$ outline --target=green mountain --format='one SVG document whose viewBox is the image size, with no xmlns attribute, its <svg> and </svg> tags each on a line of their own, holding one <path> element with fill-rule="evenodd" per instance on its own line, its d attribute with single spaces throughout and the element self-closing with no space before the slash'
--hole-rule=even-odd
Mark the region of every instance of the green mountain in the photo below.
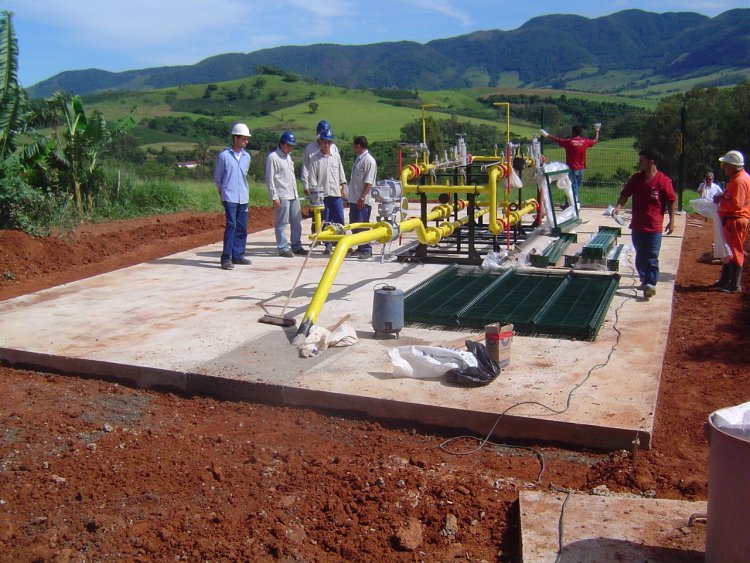
<svg viewBox="0 0 750 563">
<path fill-rule="evenodd" d="M 695 13 L 652 13 L 639 10 L 627 10 L 594 19 L 573 15 L 551 15 L 534 18 L 512 31 L 488 30 L 421 44 L 407 41 L 354 46 L 327 44 L 276 47 L 245 54 L 233 53 L 214 56 L 192 65 L 153 68 L 115 73 L 94 69 L 63 72 L 30 87 L 27 91 L 34 97 L 44 97 L 59 89 L 81 94 L 109 91 L 134 91 L 190 84 L 201 84 L 231 80 L 254 75 L 257 65 L 273 66 L 320 82 L 349 87 L 417 89 L 426 90 L 507 85 L 521 87 L 579 88 L 594 92 L 632 93 L 656 84 L 709 85 L 735 84 L 750 75 L 750 9 L 734 9 L 711 18 Z"/>
</svg>

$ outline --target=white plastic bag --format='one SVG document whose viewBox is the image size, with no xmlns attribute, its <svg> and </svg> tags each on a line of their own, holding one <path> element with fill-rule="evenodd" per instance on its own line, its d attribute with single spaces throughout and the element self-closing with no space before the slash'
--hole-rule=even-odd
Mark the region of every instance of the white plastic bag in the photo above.
<svg viewBox="0 0 750 563">
<path fill-rule="evenodd" d="M 311 328 L 308 336 L 298 335 L 294 338 L 293 343 L 299 350 L 301 357 L 309 357 L 316 356 L 321 352 L 330 347 L 340 347 L 349 346 L 355 344 L 358 340 L 355 329 L 349 324 L 343 324 L 332 332 L 322 326 L 314 325 Z"/>
<path fill-rule="evenodd" d="M 341 347 L 350 346 L 358 342 L 356 331 L 352 325 L 348 324 L 343 324 L 336 329 L 330 334 L 328 343 L 329 347 Z"/>
<path fill-rule="evenodd" d="M 510 184 L 512 188 L 521 188 L 523 187 L 523 183 L 520 177 L 514 168 L 511 168 Z"/>
<path fill-rule="evenodd" d="M 546 182 L 544 172 L 548 174 L 568 169 L 566 164 L 559 162 L 552 162 L 544 165 L 539 171 L 536 178 L 538 187 L 543 195 L 543 207 L 545 214 L 545 222 L 553 214 L 552 203 L 547 196 Z M 569 209 L 573 206 L 573 199 L 572 184 L 568 174 L 561 173 L 549 176 L 549 182 L 555 184 L 564 191 Z M 558 224 L 565 221 L 558 215 L 556 215 Z M 547 229 L 551 228 L 551 224 Z"/>
<path fill-rule="evenodd" d="M 573 198 L 572 183 L 568 175 L 558 175 L 557 186 L 564 191 L 569 207 L 573 208 Z"/>
<path fill-rule="evenodd" d="M 310 330 L 308 335 L 299 334 L 294 338 L 293 343 L 298 349 L 301 357 L 309 357 L 316 356 L 328 347 L 328 343 L 331 333 L 325 328 L 317 325 L 313 325 Z"/>
<path fill-rule="evenodd" d="M 750 401 L 742 404 L 717 410 L 712 414 L 712 421 L 715 426 L 729 434 L 750 441 Z"/>
<path fill-rule="evenodd" d="M 468 351 L 460 351 L 441 347 L 423 346 L 405 346 L 391 349 L 388 353 L 393 365 L 393 376 L 423 379 L 439 378 L 452 369 L 464 369 L 468 367 L 477 367 L 478 363 L 476 357 Z"/>
<path fill-rule="evenodd" d="M 731 256 L 731 251 L 725 241 L 722 229 L 721 220 L 718 214 L 718 205 L 710 201 L 701 198 L 689 201 L 693 210 L 707 218 L 713 223 L 714 245 L 714 258 L 725 258 Z"/>
<path fill-rule="evenodd" d="M 491 270 L 494 269 L 501 268 L 504 261 L 508 258 L 509 254 L 507 250 L 503 250 L 498 252 L 491 251 L 486 254 L 483 260 L 481 267 L 483 269 Z"/>
</svg>

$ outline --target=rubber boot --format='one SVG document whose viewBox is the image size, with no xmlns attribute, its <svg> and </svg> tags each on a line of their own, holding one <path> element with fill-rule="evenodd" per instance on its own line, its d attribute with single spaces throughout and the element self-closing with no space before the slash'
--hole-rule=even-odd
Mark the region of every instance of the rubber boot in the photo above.
<svg viewBox="0 0 750 563">
<path fill-rule="evenodd" d="M 729 263 L 725 264 L 722 264 L 722 268 L 721 273 L 719 279 L 714 282 L 711 286 L 712 287 L 718 288 L 726 285 L 728 280 L 729 268 Z"/>
<path fill-rule="evenodd" d="M 741 273 L 741 267 L 733 261 L 729 263 L 729 272 L 726 284 L 718 287 L 719 291 L 727 293 L 732 293 L 740 291 Z"/>
</svg>

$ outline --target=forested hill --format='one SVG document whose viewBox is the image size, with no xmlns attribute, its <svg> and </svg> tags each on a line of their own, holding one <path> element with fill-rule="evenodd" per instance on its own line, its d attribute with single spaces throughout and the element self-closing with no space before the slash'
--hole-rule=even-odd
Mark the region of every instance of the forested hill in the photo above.
<svg viewBox="0 0 750 563">
<path fill-rule="evenodd" d="M 112 90 L 136 90 L 225 81 L 253 75 L 257 65 L 273 66 L 317 81 L 352 87 L 416 89 L 433 89 L 507 85 L 511 86 L 565 88 L 584 83 L 589 91 L 621 91 L 645 85 L 705 77 L 706 85 L 732 84 L 750 75 L 750 9 L 734 9 L 711 18 L 695 13 L 652 13 L 639 10 L 627 10 L 594 19 L 573 15 L 551 15 L 538 17 L 511 31 L 489 30 L 420 44 L 406 41 L 355 46 L 328 44 L 277 47 L 244 54 L 235 53 L 214 56 L 192 65 L 153 68 L 115 73 L 94 69 L 63 72 L 28 89 L 33 97 L 46 96 L 59 89 L 81 94 Z"/>
</svg>

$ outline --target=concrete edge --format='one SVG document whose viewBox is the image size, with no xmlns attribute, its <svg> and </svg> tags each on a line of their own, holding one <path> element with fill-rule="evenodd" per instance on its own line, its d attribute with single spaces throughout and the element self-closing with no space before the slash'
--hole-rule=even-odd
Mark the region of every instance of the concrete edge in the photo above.
<svg viewBox="0 0 750 563">
<path fill-rule="evenodd" d="M 565 447 L 577 447 L 608 451 L 622 449 L 630 450 L 637 435 L 641 449 L 649 449 L 651 430 L 606 428 L 582 423 L 561 421 L 552 417 L 540 418 L 474 411 L 412 403 L 404 401 L 365 397 L 272 384 L 256 381 L 246 381 L 188 372 L 179 372 L 157 368 L 122 364 L 98 360 L 87 360 L 0 347 L 0 361 L 18 368 L 42 369 L 65 375 L 75 375 L 132 385 L 138 388 L 205 396 L 226 400 L 258 402 L 271 405 L 318 409 L 340 413 L 362 413 L 381 420 L 406 421 L 445 429 L 470 431 L 480 436 L 504 440 L 531 441 Z"/>
</svg>

